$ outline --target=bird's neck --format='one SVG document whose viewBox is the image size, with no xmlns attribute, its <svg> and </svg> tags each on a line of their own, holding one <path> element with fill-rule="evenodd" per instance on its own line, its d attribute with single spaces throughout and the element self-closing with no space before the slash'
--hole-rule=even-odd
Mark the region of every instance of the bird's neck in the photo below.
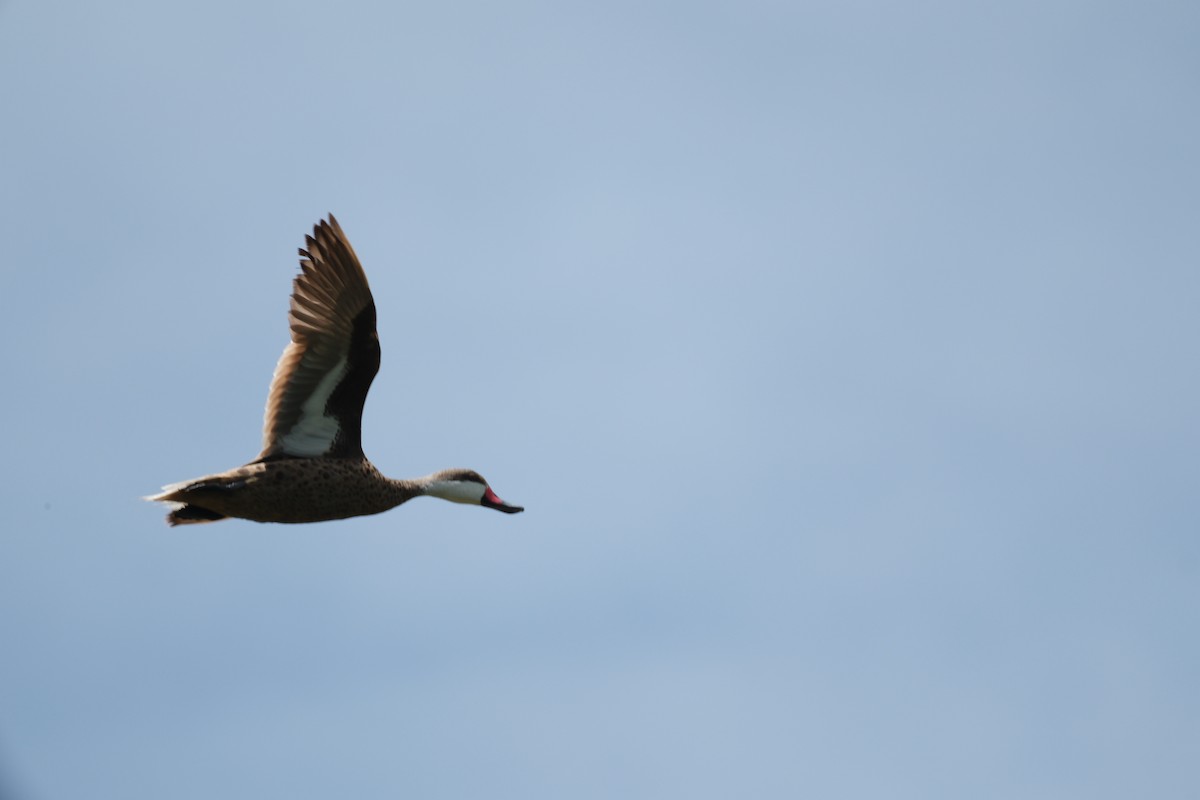
<svg viewBox="0 0 1200 800">
<path fill-rule="evenodd" d="M 470 484 L 465 484 L 460 481 L 452 481 L 441 479 L 438 472 L 418 478 L 408 479 L 387 479 L 390 495 L 396 506 L 415 497 L 426 495 L 453 502 L 472 504 L 478 504 L 480 489 Z"/>
<path fill-rule="evenodd" d="M 391 479 L 387 480 L 387 492 L 393 508 L 409 500 L 427 493 L 425 479 L 421 478 L 415 479 Z"/>
</svg>

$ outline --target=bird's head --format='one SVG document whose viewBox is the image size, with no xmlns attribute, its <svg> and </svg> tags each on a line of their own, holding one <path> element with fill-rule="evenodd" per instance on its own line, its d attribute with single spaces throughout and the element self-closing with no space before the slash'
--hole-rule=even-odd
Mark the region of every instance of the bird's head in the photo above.
<svg viewBox="0 0 1200 800">
<path fill-rule="evenodd" d="M 448 469 L 431 475 L 426 481 L 425 494 L 453 502 L 476 505 L 480 505 L 511 514 L 523 511 L 523 507 L 508 504 L 496 495 L 483 477 L 473 470 L 461 469 Z"/>
</svg>

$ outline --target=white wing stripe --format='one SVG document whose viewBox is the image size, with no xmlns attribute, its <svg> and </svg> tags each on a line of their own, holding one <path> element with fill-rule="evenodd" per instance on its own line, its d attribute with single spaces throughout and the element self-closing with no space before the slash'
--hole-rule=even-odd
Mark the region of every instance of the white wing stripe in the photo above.
<svg viewBox="0 0 1200 800">
<path fill-rule="evenodd" d="M 312 393 L 303 403 L 298 421 L 281 439 L 283 452 L 292 456 L 309 457 L 322 455 L 330 449 L 339 432 L 339 419 L 325 413 L 326 405 L 332 393 L 348 372 L 348 360 L 344 355 L 334 368 L 322 378 Z"/>
</svg>

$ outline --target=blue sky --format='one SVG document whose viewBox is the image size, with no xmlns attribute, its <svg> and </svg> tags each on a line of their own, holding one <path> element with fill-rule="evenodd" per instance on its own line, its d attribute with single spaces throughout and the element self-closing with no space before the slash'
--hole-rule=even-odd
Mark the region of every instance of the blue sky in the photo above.
<svg viewBox="0 0 1200 800">
<path fill-rule="evenodd" d="M 1176 2 L 823 3 L 40 3 L 12 0 L 0 7 L 0 225 L 6 244 L 0 305 L 9 458 L 0 461 L 0 794 L 7 798 L 696 798 L 759 797 L 1192 798 L 1200 789 L 1198 462 L 1200 389 L 1198 10 Z M 384 473 L 403 478 L 454 465 L 479 469 L 521 516 L 419 500 L 382 516 L 294 528 L 238 522 L 171 530 L 141 497 L 162 484 L 235 466 L 256 455 L 269 375 L 286 340 L 287 297 L 304 233 L 332 210 L 363 259 L 378 305 L 384 362 L 364 414 L 364 448 Z"/>
</svg>

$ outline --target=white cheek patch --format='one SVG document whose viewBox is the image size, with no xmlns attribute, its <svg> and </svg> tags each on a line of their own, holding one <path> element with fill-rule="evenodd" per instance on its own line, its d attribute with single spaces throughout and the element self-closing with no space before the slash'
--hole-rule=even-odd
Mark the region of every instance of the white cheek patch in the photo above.
<svg viewBox="0 0 1200 800">
<path fill-rule="evenodd" d="M 469 481 L 442 481 L 432 484 L 427 490 L 427 494 L 446 500 L 459 503 L 478 505 L 483 498 L 485 487 L 477 483 Z"/>
<path fill-rule="evenodd" d="M 281 439 L 283 451 L 290 455 L 305 457 L 322 455 L 330 449 L 340 430 L 338 418 L 325 414 L 325 408 L 329 398 L 348 370 L 347 358 L 343 357 L 335 368 L 324 376 L 302 406 L 300 419 Z"/>
</svg>

